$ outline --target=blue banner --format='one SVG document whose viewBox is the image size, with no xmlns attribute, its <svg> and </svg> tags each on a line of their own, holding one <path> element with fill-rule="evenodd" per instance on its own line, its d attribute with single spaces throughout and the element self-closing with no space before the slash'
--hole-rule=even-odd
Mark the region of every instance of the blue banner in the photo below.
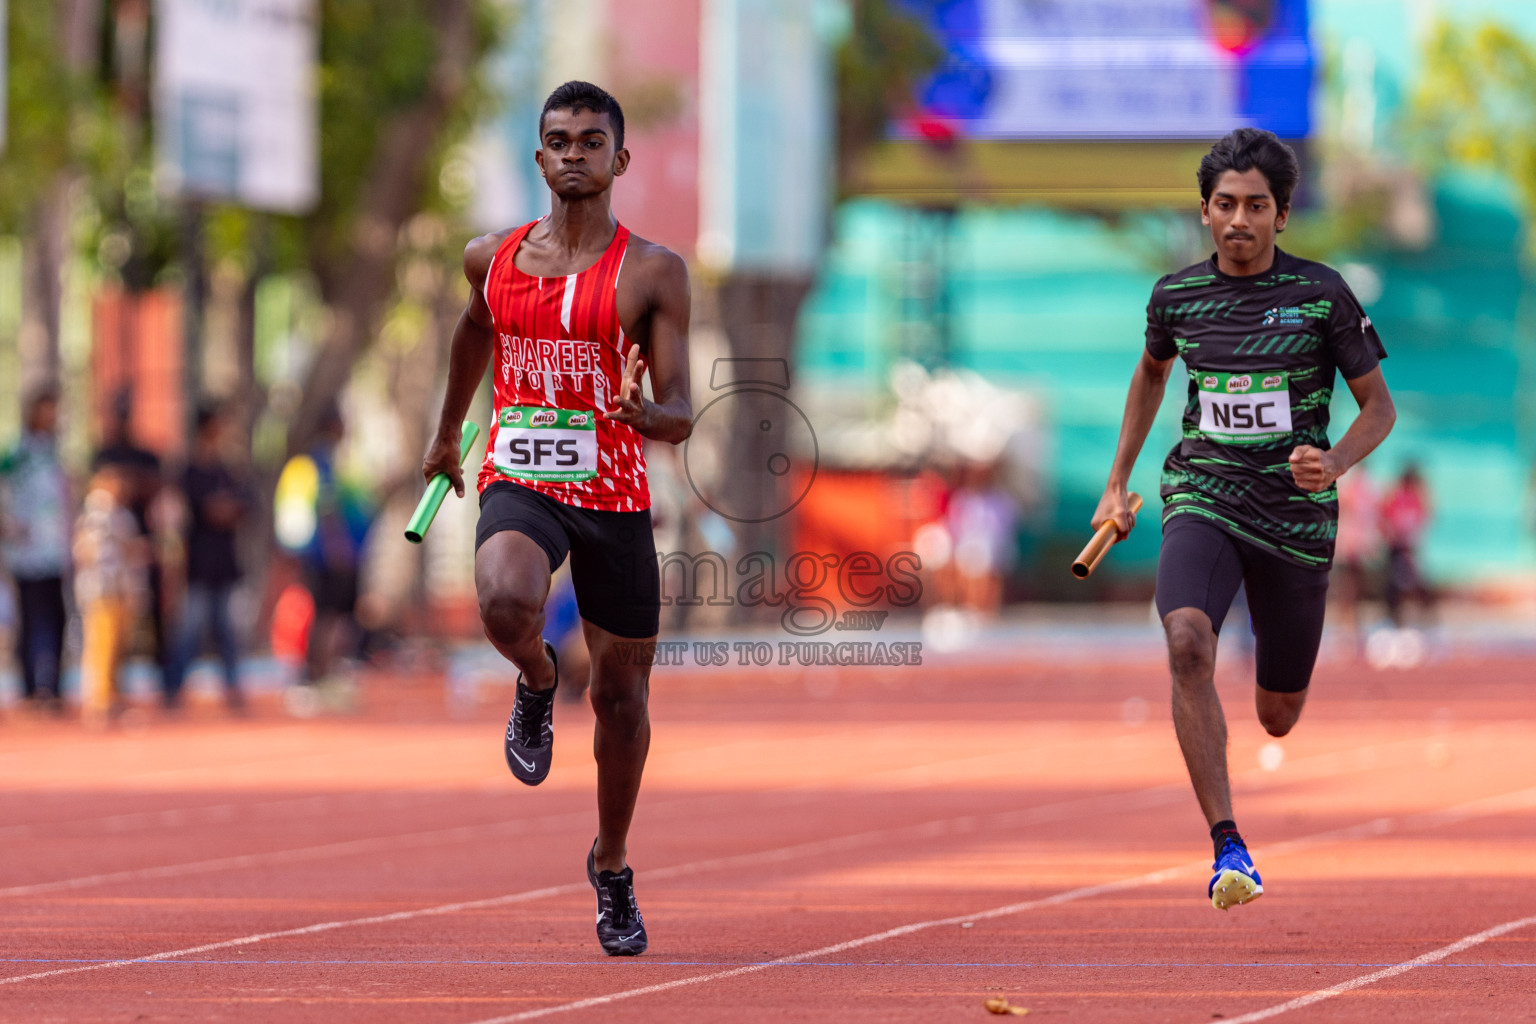
<svg viewBox="0 0 1536 1024">
<path fill-rule="evenodd" d="M 1245 125 L 1269 129 L 1284 138 L 1305 138 L 1311 131 L 1310 107 L 1315 53 L 1309 34 L 1307 0 L 898 0 L 904 8 L 929 25 L 948 53 L 942 64 L 919 89 L 916 111 L 892 127 L 895 137 L 933 137 L 949 133 L 974 139 L 1206 139 Z"/>
</svg>

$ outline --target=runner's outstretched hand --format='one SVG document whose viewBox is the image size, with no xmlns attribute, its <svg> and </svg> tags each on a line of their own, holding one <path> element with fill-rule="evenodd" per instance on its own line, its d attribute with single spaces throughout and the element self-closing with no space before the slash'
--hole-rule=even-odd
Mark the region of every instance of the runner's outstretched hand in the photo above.
<svg viewBox="0 0 1536 1024">
<path fill-rule="evenodd" d="M 643 428 L 650 423 L 650 404 L 642 396 L 639 378 L 643 370 L 639 346 L 635 344 L 630 346 L 618 392 L 614 400 L 614 407 L 602 412 L 605 418 L 628 425 L 643 433 Z"/>
</svg>

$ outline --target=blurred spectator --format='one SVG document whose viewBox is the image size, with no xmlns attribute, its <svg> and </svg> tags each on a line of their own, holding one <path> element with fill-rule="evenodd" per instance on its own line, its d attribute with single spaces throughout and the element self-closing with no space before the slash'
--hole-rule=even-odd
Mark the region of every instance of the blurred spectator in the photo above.
<svg viewBox="0 0 1536 1024">
<path fill-rule="evenodd" d="M 1404 601 L 1411 596 L 1426 614 L 1431 609 L 1432 597 L 1419 569 L 1417 554 L 1432 515 L 1429 495 L 1417 467 L 1409 464 L 1383 500 L 1379 519 L 1381 532 L 1388 554 L 1385 584 L 1385 602 L 1394 627 L 1404 627 Z"/>
<path fill-rule="evenodd" d="M 164 610 L 164 581 L 156 535 L 156 524 L 150 512 L 163 486 L 161 459 L 153 452 L 134 443 L 132 427 L 133 395 L 126 387 L 115 396 L 106 436 L 93 461 L 93 470 L 111 467 L 118 470 L 123 490 L 121 501 L 133 518 L 139 536 L 145 539 L 147 594 L 144 610 L 147 614 L 152 646 L 151 657 L 164 676 L 168 651 Z"/>
<path fill-rule="evenodd" d="M 1334 593 L 1339 603 L 1343 626 L 1350 632 L 1357 653 L 1363 652 L 1363 636 L 1358 619 L 1359 602 L 1369 590 L 1369 570 L 1380 559 L 1381 535 L 1378 524 L 1381 511 L 1378 491 L 1365 466 L 1361 463 L 1338 480 L 1339 514 L 1334 563 Z"/>
<path fill-rule="evenodd" d="M 111 465 L 95 472 L 75 527 L 73 548 L 76 567 L 75 592 L 83 622 L 83 648 L 81 664 L 81 697 L 82 719 L 89 727 L 105 726 L 116 708 L 116 682 L 123 659 L 128 631 L 146 589 L 145 566 L 148 560 L 148 541 L 139 532 L 126 500 L 130 487 L 124 471 Z"/>
<path fill-rule="evenodd" d="M 4 652 L 14 649 L 18 626 L 17 608 L 13 588 L 0 578 L 0 664 L 3 664 Z"/>
<path fill-rule="evenodd" d="M 57 454 L 58 390 L 50 384 L 31 393 L 24 404 L 23 433 L 16 446 L 0 459 L 0 547 L 16 585 L 19 614 L 17 653 L 21 669 L 24 700 L 59 707 L 61 665 L 66 618 L 64 583 L 69 557 L 69 497 L 67 480 Z"/>
<path fill-rule="evenodd" d="M 187 504 L 186 557 L 186 590 L 182 610 L 168 659 L 164 696 L 166 707 L 177 708 L 187 672 L 206 636 L 213 635 L 222 668 L 226 702 L 232 711 L 243 708 L 238 679 L 238 650 L 230 610 L 231 597 L 240 574 L 236 551 L 237 531 L 251 504 L 249 494 L 224 459 L 223 448 L 228 422 L 219 406 L 207 404 L 198 409 L 192 459 L 182 475 L 181 488 Z"/>
<path fill-rule="evenodd" d="M 561 566 L 552 578 L 549 595 L 545 603 L 545 625 L 541 636 L 556 649 L 561 699 L 575 704 L 584 698 L 590 681 L 590 654 L 586 644 L 574 588 L 568 566 Z"/>
<path fill-rule="evenodd" d="M 948 524 L 948 512 L 955 488 L 950 479 L 937 468 L 931 466 L 922 470 L 914 480 L 911 492 L 914 517 L 921 523 L 914 532 L 912 545 L 922 564 L 925 584 L 924 594 L 933 608 L 946 608 L 959 603 L 961 588 L 954 562 L 954 540 Z"/>
<path fill-rule="evenodd" d="M 337 658 L 355 651 L 357 642 L 356 611 L 362 548 L 368 526 L 367 511 L 357 497 L 342 487 L 335 468 L 335 452 L 344 435 L 344 424 L 338 410 L 332 409 L 324 418 L 318 440 L 309 455 L 315 475 L 314 530 L 304 552 L 306 581 L 314 600 L 314 620 L 310 631 L 306 674 L 308 683 L 340 683 L 334 676 Z"/>
<path fill-rule="evenodd" d="M 963 469 L 959 485 L 950 497 L 946 515 L 949 531 L 954 540 L 953 560 L 959 579 L 961 602 L 971 611 L 994 615 L 1001 605 L 1003 577 L 1012 564 L 1015 552 L 1015 529 L 1017 521 L 1017 506 L 1011 494 L 996 482 L 996 466 L 969 462 Z"/>
</svg>

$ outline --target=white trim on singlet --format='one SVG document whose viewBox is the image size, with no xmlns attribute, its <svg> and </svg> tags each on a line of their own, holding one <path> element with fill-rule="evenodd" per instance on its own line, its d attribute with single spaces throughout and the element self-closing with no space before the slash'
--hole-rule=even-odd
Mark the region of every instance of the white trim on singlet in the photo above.
<svg viewBox="0 0 1536 1024">
<path fill-rule="evenodd" d="M 492 324 L 493 334 L 499 335 L 499 326 L 494 308 L 489 299 L 489 286 L 496 259 L 505 240 L 499 243 L 490 262 L 482 287 L 482 299 L 485 303 L 492 317 Z"/>
<path fill-rule="evenodd" d="M 621 254 L 620 261 L 615 273 L 614 288 L 616 294 L 618 285 L 624 262 L 627 257 L 628 244 L 631 238 L 626 238 L 624 242 L 624 249 Z"/>
<path fill-rule="evenodd" d="M 565 277 L 565 289 L 563 295 L 560 316 L 561 324 L 568 333 L 571 329 L 570 322 L 579 274 L 570 274 Z"/>
</svg>

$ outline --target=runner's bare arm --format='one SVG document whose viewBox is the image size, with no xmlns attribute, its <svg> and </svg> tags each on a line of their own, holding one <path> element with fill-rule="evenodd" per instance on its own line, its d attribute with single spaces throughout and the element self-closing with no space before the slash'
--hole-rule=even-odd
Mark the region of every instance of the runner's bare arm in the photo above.
<svg viewBox="0 0 1536 1024">
<path fill-rule="evenodd" d="M 1298 446 L 1292 451 L 1289 460 L 1295 482 L 1304 490 L 1315 493 L 1329 488 L 1349 469 L 1376 448 L 1392 429 L 1396 418 L 1395 407 L 1380 367 L 1377 366 L 1367 373 L 1346 382 L 1359 407 L 1359 414 L 1336 445 L 1326 451 L 1307 445 Z"/>
<path fill-rule="evenodd" d="M 603 414 L 606 418 L 631 425 L 646 438 L 677 444 L 687 439 L 693 428 L 687 343 L 690 313 L 690 292 L 686 264 L 675 254 L 657 245 L 643 260 L 642 273 L 649 289 L 644 331 L 636 332 L 647 341 L 648 363 L 655 402 L 644 399 L 638 382 L 642 367 L 639 346 L 634 344 L 627 355 L 624 376 L 612 407 Z"/>
<path fill-rule="evenodd" d="M 494 346 L 494 320 L 482 290 L 491 263 L 504 235 L 488 235 L 473 239 L 465 249 L 463 268 L 471 287 L 470 299 L 454 330 L 450 352 L 447 389 L 436 434 L 424 458 L 423 474 L 429 480 L 438 472 L 447 474 L 457 495 L 463 498 L 465 491 L 460 459 L 461 427 L 475 394 L 490 362 Z"/>
<path fill-rule="evenodd" d="M 1127 396 L 1117 448 L 1106 489 L 1091 520 L 1091 528 L 1096 531 L 1106 520 L 1114 519 L 1119 536 L 1122 540 L 1134 526 L 1136 514 L 1129 509 L 1127 491 L 1129 476 L 1154 421 L 1164 395 L 1166 384 L 1171 372 L 1173 359 L 1157 360 L 1144 349 L 1133 374 Z"/>
</svg>

